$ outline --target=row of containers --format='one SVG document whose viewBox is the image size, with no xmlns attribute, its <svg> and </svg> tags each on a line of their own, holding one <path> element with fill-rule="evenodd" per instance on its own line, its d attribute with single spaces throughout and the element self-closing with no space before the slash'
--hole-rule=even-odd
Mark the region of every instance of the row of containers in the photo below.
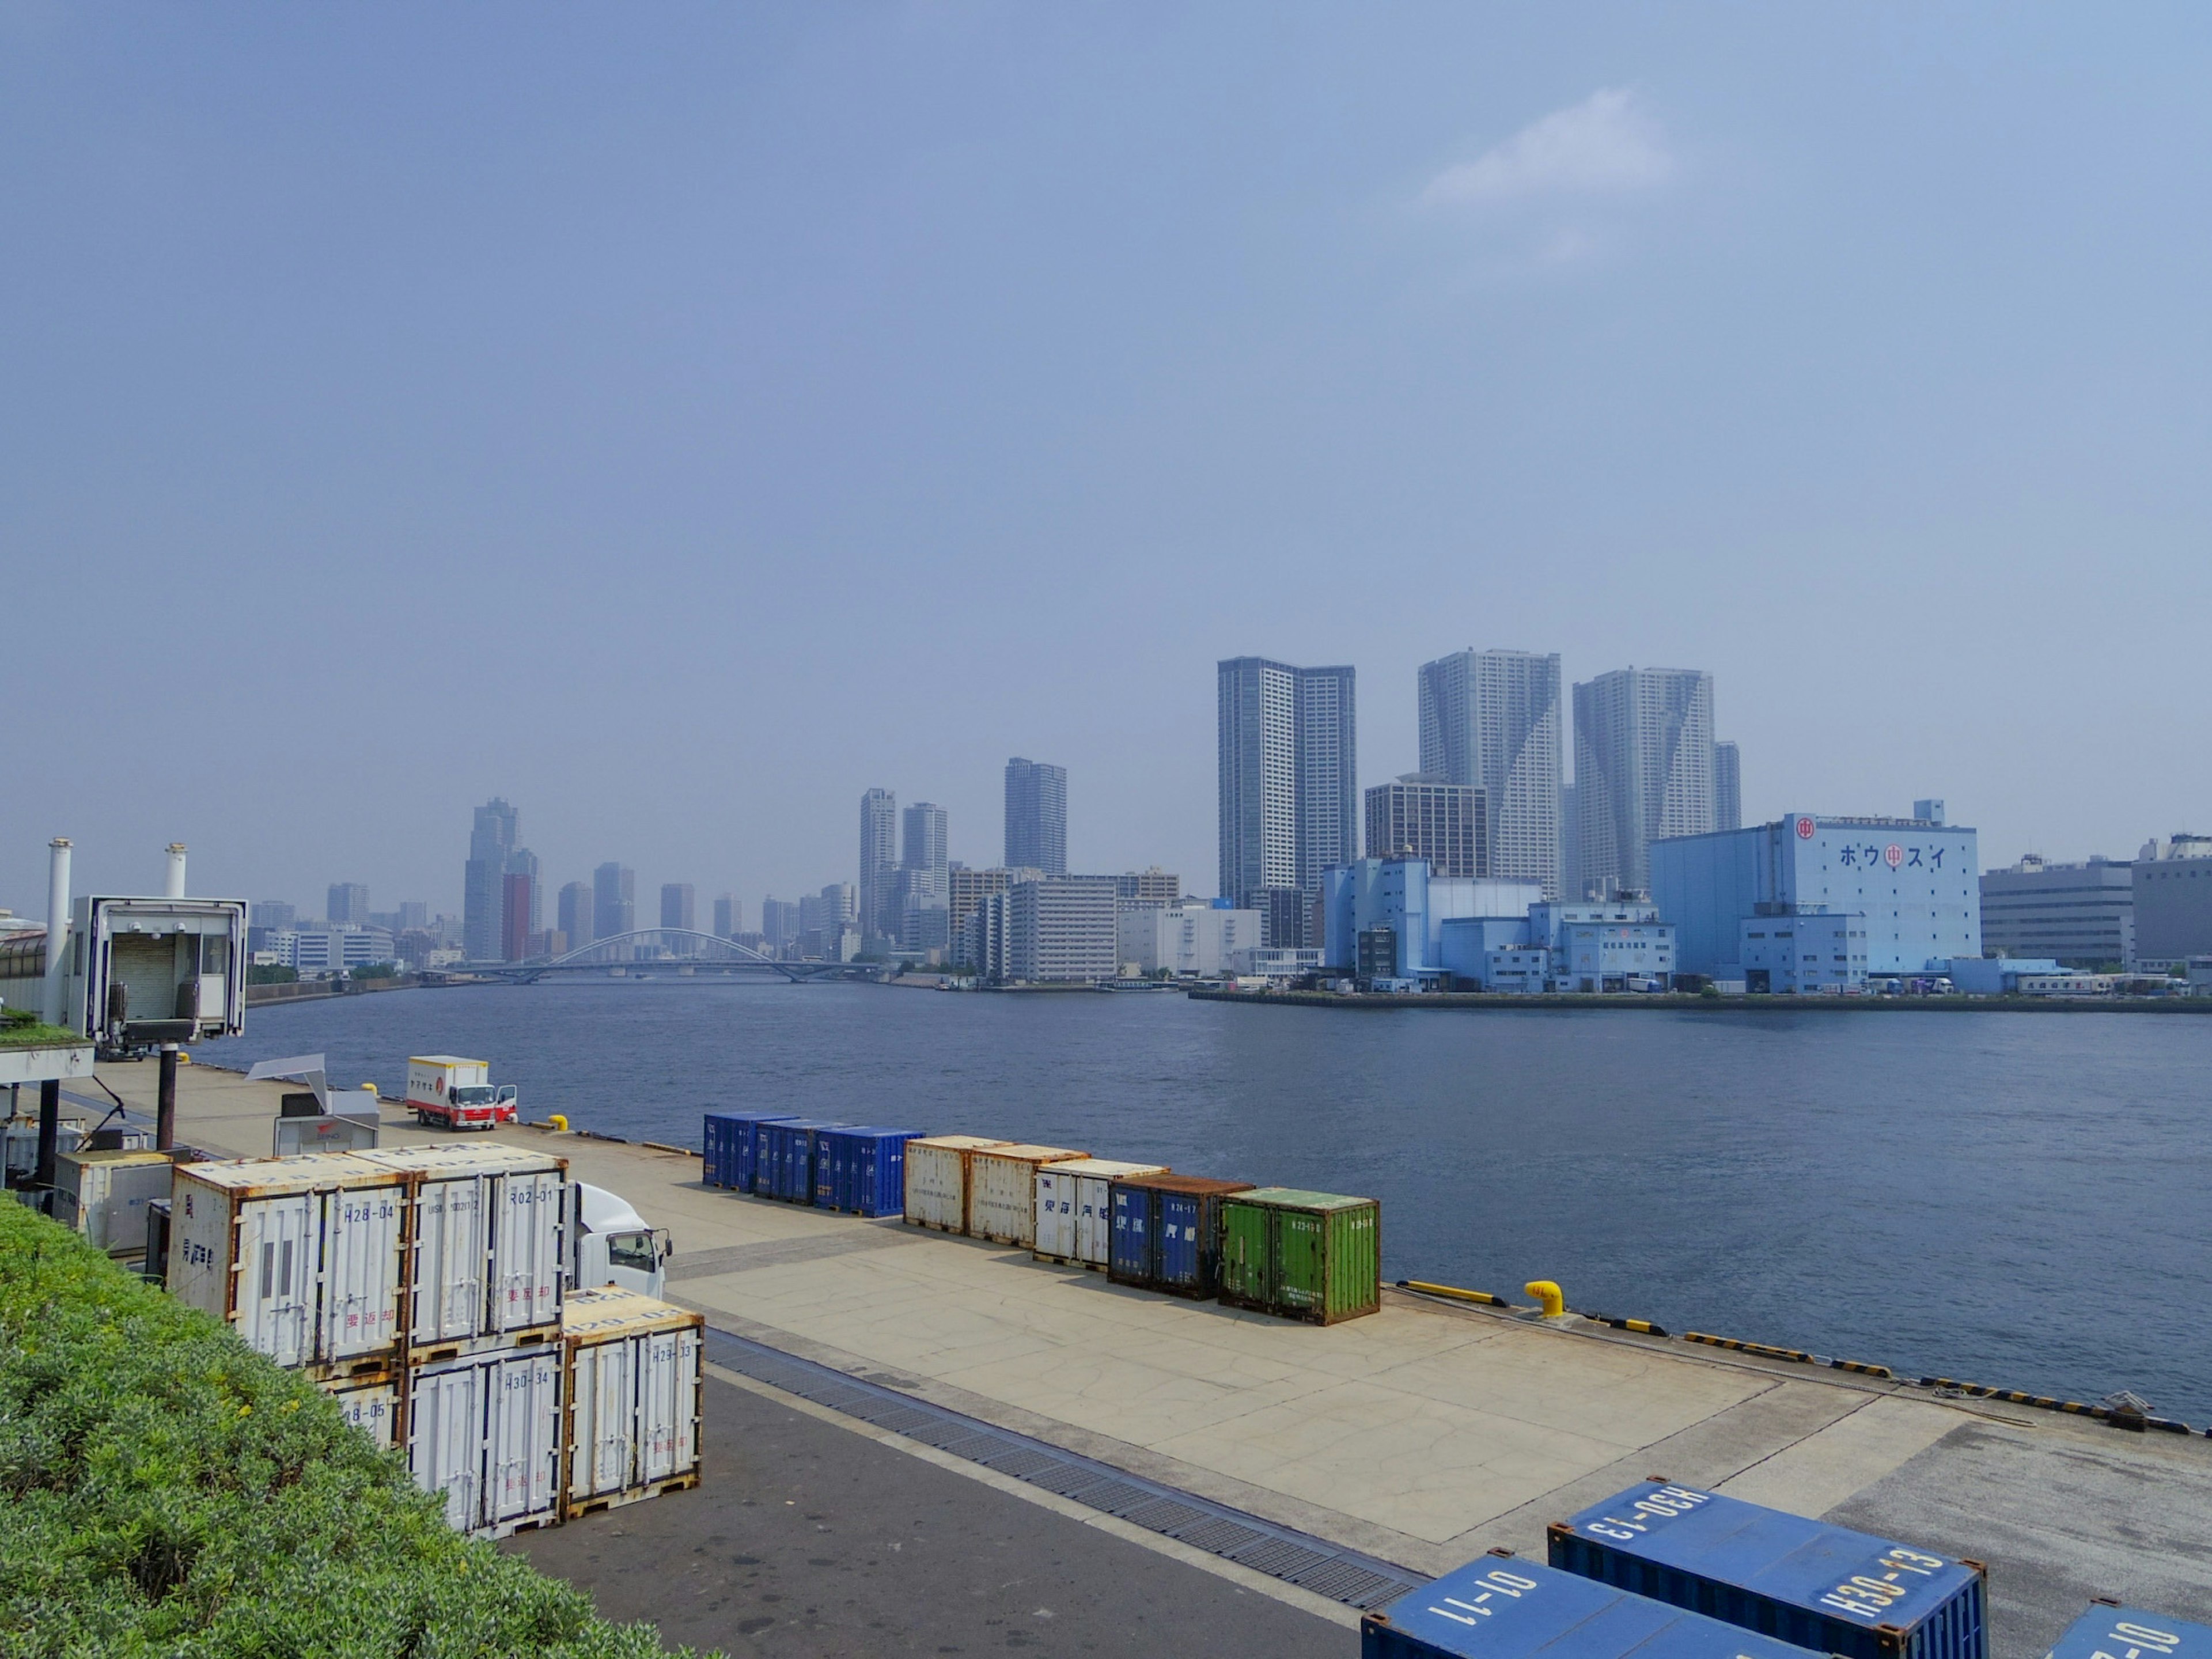
<svg viewBox="0 0 2212 1659">
<path fill-rule="evenodd" d="M 1103 1271 L 1113 1282 L 1324 1325 L 1374 1312 L 1380 1307 L 1380 1210 L 1376 1200 L 1173 1174 L 1165 1165 L 1096 1158 L 1079 1150 L 876 1126 L 854 1126 L 749 1110 L 706 1114 L 702 1158 L 706 1185 L 865 1216 L 901 1217 L 910 1224 L 1028 1249 L 1040 1260 Z"/>
<path fill-rule="evenodd" d="M 250 1348 L 314 1380 L 361 1431 L 403 1455 L 418 1486 L 443 1498 L 449 1524 L 474 1536 L 502 1537 L 697 1484 L 700 1466 L 702 1316 L 626 1290 L 572 1288 L 566 1250 L 571 1193 L 565 1158 L 498 1145 L 384 1149 L 173 1165 L 164 1200 L 152 1200 L 148 1267 L 179 1299 L 227 1323 Z"/>
<path fill-rule="evenodd" d="M 1547 1528 L 1547 1565 L 1498 1549 L 1362 1618 L 1362 1659 L 1796 1659 L 1830 1654 L 1850 1659 L 1989 1659 L 1986 1571 L 1981 1563 L 1795 1516 L 1712 1492 L 1652 1479 Z M 2048 1659 L 2103 1659 L 2133 1653 L 2140 1659 L 2209 1659 L 2212 1629 L 2100 1600 L 2053 1647 Z"/>
</svg>

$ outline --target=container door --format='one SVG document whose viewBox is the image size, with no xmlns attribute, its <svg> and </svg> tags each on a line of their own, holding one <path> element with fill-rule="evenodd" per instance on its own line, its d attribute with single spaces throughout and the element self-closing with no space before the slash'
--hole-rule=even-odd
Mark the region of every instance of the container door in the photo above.
<svg viewBox="0 0 2212 1659">
<path fill-rule="evenodd" d="M 1158 1264 L 1158 1275 L 1162 1283 L 1186 1289 L 1202 1289 L 1198 1222 L 1201 1212 L 1200 1200 L 1192 1194 L 1164 1192 L 1159 1194 L 1160 1218 L 1157 1249 Z"/>
<path fill-rule="evenodd" d="M 472 1176 L 457 1179 L 423 1182 L 416 1201 L 411 1340 L 420 1345 L 465 1339 L 483 1333 L 489 1315 L 486 1266 L 490 1254 L 488 1231 L 492 1186 L 488 1176 Z"/>
<path fill-rule="evenodd" d="M 755 1192 L 758 1152 L 765 1139 L 766 1130 L 758 1122 L 741 1122 L 732 1127 L 737 1138 L 734 1183 L 738 1190 L 750 1194 Z"/>
<path fill-rule="evenodd" d="M 246 1344 L 285 1368 L 307 1364 L 313 1357 L 313 1310 L 320 1233 L 322 1199 L 318 1194 L 251 1200 L 241 1206 L 237 1242 L 236 1329 Z"/>
<path fill-rule="evenodd" d="M 960 1154 L 955 1149 L 909 1145 L 906 1150 L 904 1213 L 908 1219 L 958 1231 L 963 1227 Z"/>
<path fill-rule="evenodd" d="M 1075 1200 L 1076 1178 L 1055 1171 L 1049 1166 L 1039 1166 L 1035 1171 L 1035 1249 L 1041 1253 L 1055 1257 L 1073 1257 L 1076 1252 Z"/>
<path fill-rule="evenodd" d="M 1220 1294 L 1262 1304 L 1268 1302 L 1268 1206 L 1229 1200 L 1223 1206 L 1223 1240 L 1219 1273 Z M 1164 1229 L 1163 1247 L 1164 1261 L 1167 1247 Z"/>
<path fill-rule="evenodd" d="M 1330 1238 L 1325 1287 L 1327 1311 L 1333 1319 L 1379 1308 L 1379 1206 L 1369 1204 L 1334 1213 L 1330 1219 Z"/>
<path fill-rule="evenodd" d="M 1106 1264 L 1111 1227 L 1109 1210 L 1110 1182 L 1106 1176 L 1078 1176 L 1074 1182 L 1077 1190 L 1076 1253 L 1080 1261 L 1103 1267 Z"/>
<path fill-rule="evenodd" d="M 388 1382 L 335 1393 L 332 1397 L 346 1423 L 368 1436 L 380 1449 L 390 1450 L 395 1444 L 396 1391 Z"/>
<path fill-rule="evenodd" d="M 559 1316 L 562 1265 L 563 1176 L 551 1170 L 499 1176 L 493 1207 L 495 1216 L 492 1259 L 494 1292 L 490 1328 L 496 1332 L 512 1332 L 550 1323 Z"/>
<path fill-rule="evenodd" d="M 392 1345 L 398 1332 L 399 1253 L 402 1188 L 389 1185 L 330 1192 L 324 1200 L 321 1315 L 317 1357 L 329 1361 L 373 1354 Z"/>
<path fill-rule="evenodd" d="M 561 1389 L 562 1363 L 558 1346 L 522 1352 L 492 1362 L 488 1424 L 485 1522 L 492 1526 L 551 1510 L 556 1503 L 562 1421 Z"/>
<path fill-rule="evenodd" d="M 697 1332 L 688 1328 L 679 1330 L 656 1332 L 640 1339 L 636 1346 L 641 1357 L 639 1481 L 647 1483 L 665 1480 L 689 1470 L 696 1461 L 695 1411 L 697 1397 L 700 1345 Z"/>
<path fill-rule="evenodd" d="M 1284 1309 L 1303 1312 L 1324 1308 L 1328 1279 L 1328 1218 L 1321 1214 L 1292 1210 L 1279 1210 L 1277 1231 L 1277 1301 Z"/>
<path fill-rule="evenodd" d="M 1109 1271 L 1113 1277 L 1134 1281 L 1146 1281 L 1155 1276 L 1148 1252 L 1150 1189 L 1116 1186 L 1112 1189 L 1113 1231 L 1109 1249 Z"/>
<path fill-rule="evenodd" d="M 839 1210 L 852 1207 L 848 1199 L 848 1174 L 857 1136 L 820 1134 L 815 1136 L 816 1157 L 811 1194 L 814 1206 Z"/>
<path fill-rule="evenodd" d="M 456 1361 L 414 1373 L 408 1416 L 408 1449 L 410 1472 L 422 1491 L 443 1496 L 447 1523 L 459 1532 L 481 1525 L 486 1425 L 486 1383 L 495 1367 L 486 1361 Z"/>
<path fill-rule="evenodd" d="M 578 1347 L 573 1372 L 574 1442 L 570 1449 L 574 1463 L 571 1480 L 572 1497 L 584 1498 L 619 1491 L 635 1483 L 636 1462 L 636 1358 L 640 1346 L 635 1338 L 621 1338 Z"/>
</svg>

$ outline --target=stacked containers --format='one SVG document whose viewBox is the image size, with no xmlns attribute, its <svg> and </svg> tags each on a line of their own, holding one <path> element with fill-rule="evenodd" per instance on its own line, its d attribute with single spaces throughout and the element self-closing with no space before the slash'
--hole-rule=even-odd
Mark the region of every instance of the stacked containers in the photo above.
<svg viewBox="0 0 2212 1659">
<path fill-rule="evenodd" d="M 399 1383 L 395 1376 L 378 1380 L 327 1389 L 346 1423 L 367 1434 L 381 1450 L 392 1450 L 398 1443 L 401 1401 Z"/>
<path fill-rule="evenodd" d="M 1547 1529 L 1551 1565 L 1654 1599 L 1709 1613 L 1740 1627 L 1848 1659 L 1986 1659 L 1985 1569 L 1978 1562 L 1946 1557 L 1719 1495 L 1653 1480 Z"/>
<path fill-rule="evenodd" d="M 568 1412 L 563 1503 L 568 1519 L 693 1486 L 698 1483 L 702 1407 L 702 1316 L 629 1291 L 609 1287 L 576 1292 L 563 1308 L 563 1336 L 568 1359 Z"/>
<path fill-rule="evenodd" d="M 169 1198 L 173 1163 L 167 1152 L 143 1150 L 70 1152 L 58 1156 L 53 1219 L 82 1234 L 93 1246 L 115 1256 L 136 1255 L 144 1249 L 147 1237 L 146 1206 L 149 1202 Z"/>
<path fill-rule="evenodd" d="M 746 1110 L 706 1114 L 703 1140 L 703 1184 L 750 1194 L 756 1191 L 761 1124 L 787 1121 L 789 1115 L 775 1110 Z"/>
<path fill-rule="evenodd" d="M 1112 1230 L 1108 1265 L 1109 1278 L 1115 1282 L 1189 1297 L 1211 1299 L 1218 1295 L 1222 1200 L 1228 1194 L 1252 1191 L 1252 1183 L 1164 1174 L 1115 1180 L 1110 1194 Z"/>
<path fill-rule="evenodd" d="M 1218 1300 L 1225 1304 L 1324 1325 L 1375 1312 L 1380 1308 L 1380 1223 L 1377 1200 L 1268 1187 L 1223 1197 Z"/>
<path fill-rule="evenodd" d="M 1120 1178 L 1164 1174 L 1167 1167 L 1086 1158 L 1037 1166 L 1034 1253 L 1038 1259 L 1104 1271 L 1108 1265 L 1112 1230 L 1111 1185 Z"/>
<path fill-rule="evenodd" d="M 2099 1598 L 2051 1648 L 2046 1659 L 2096 1659 L 2099 1655 L 2124 1656 L 2131 1652 L 2160 1659 L 2203 1659 L 2212 1651 L 2212 1626 L 2177 1620 L 2172 1616 L 2126 1607 L 2107 1598 Z"/>
<path fill-rule="evenodd" d="M 1008 1146 L 1006 1140 L 965 1135 L 918 1137 L 904 1147 L 905 1178 L 902 1213 L 907 1224 L 961 1234 L 969 1232 L 972 1158 L 979 1151 Z"/>
<path fill-rule="evenodd" d="M 905 1191 L 905 1147 L 921 1133 L 912 1130 L 861 1126 L 821 1130 L 817 1135 L 816 1203 L 820 1206 L 869 1217 L 897 1214 L 902 1211 Z"/>
<path fill-rule="evenodd" d="M 1802 1650 L 1746 1632 L 1719 1620 L 1653 1601 L 1510 1556 L 1510 1552 L 1497 1550 L 1361 1618 L 1361 1659 L 1810 1659 Z"/>
<path fill-rule="evenodd" d="M 974 1151 L 970 1156 L 968 1205 L 968 1231 L 970 1236 L 1027 1249 L 1035 1246 L 1036 1218 L 1036 1171 L 1040 1166 L 1086 1158 L 1085 1152 L 1024 1144 L 1014 1144 Z"/>
<path fill-rule="evenodd" d="M 760 1139 L 755 1193 L 788 1202 L 811 1206 L 816 1200 L 816 1162 L 818 1131 L 848 1127 L 828 1121 L 790 1118 L 764 1122 L 758 1127 Z"/>
</svg>

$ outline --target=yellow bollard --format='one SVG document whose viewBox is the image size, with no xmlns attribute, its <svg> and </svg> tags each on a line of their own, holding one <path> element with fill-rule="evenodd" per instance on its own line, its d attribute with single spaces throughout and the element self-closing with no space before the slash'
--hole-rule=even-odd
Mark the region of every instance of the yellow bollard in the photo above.
<svg viewBox="0 0 2212 1659">
<path fill-rule="evenodd" d="M 1524 1293 L 1537 1298 L 1542 1316 L 1547 1319 L 1559 1317 L 1565 1312 L 1563 1292 L 1557 1283 L 1547 1280 L 1536 1280 L 1524 1284 Z"/>
<path fill-rule="evenodd" d="M 361 1090 L 369 1092 L 374 1096 L 378 1094 L 378 1085 L 373 1082 L 365 1082 L 359 1085 Z"/>
<path fill-rule="evenodd" d="M 565 1133 L 568 1130 L 568 1123 L 564 1115 L 555 1114 L 547 1120 L 550 1127 L 557 1132 Z"/>
</svg>

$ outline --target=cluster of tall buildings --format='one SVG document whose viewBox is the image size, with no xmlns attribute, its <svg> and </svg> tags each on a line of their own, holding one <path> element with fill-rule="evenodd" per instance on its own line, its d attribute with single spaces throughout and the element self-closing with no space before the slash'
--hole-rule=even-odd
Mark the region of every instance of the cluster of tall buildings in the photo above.
<svg viewBox="0 0 2212 1659">
<path fill-rule="evenodd" d="M 1711 676 L 1698 671 L 1625 668 L 1572 687 L 1574 779 L 1565 778 L 1560 656 L 1515 650 L 1468 648 L 1422 665 L 1417 674 L 1419 771 L 1366 790 L 1364 821 L 1368 858 L 1423 857 L 1438 876 L 1533 883 L 1546 899 L 1608 897 L 1649 890 L 1649 845 L 1661 839 L 1737 827 L 1741 817 L 1737 745 L 1715 738 Z M 1218 665 L 1219 854 L 1222 893 L 1267 916 L 1270 945 L 1318 945 L 1324 872 L 1357 859 L 1362 821 L 1356 789 L 1355 672 L 1348 666 L 1304 668 L 1254 656 L 1225 659 Z"/>
</svg>

